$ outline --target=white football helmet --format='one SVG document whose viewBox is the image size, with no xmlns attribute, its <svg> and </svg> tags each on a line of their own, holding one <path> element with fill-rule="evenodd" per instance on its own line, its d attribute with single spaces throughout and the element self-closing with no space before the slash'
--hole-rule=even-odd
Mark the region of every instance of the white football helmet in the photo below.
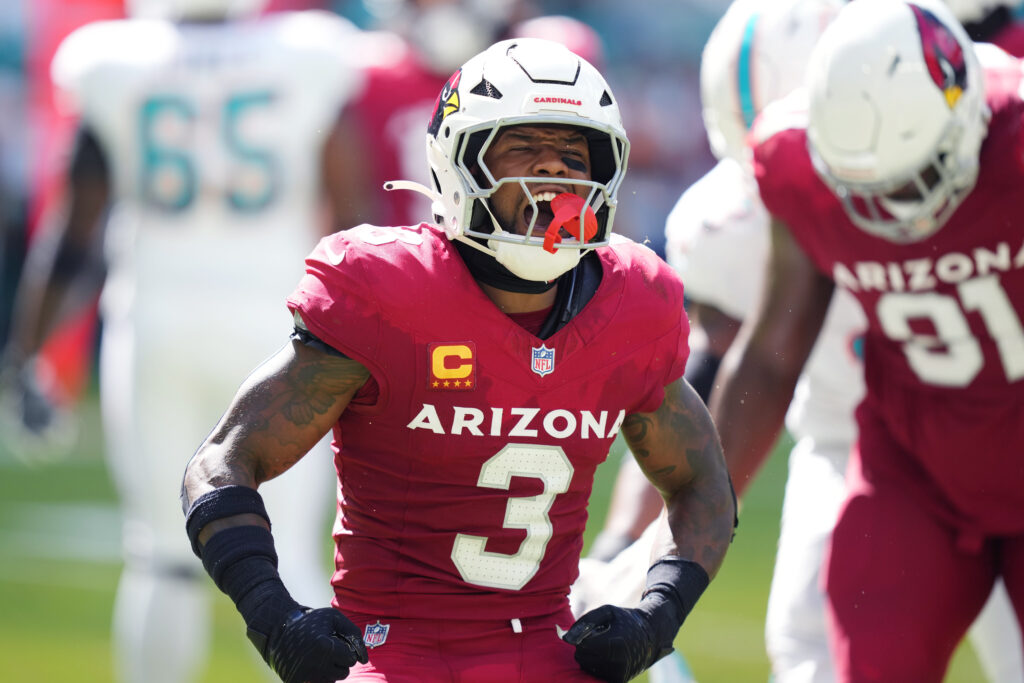
<svg viewBox="0 0 1024 683">
<path fill-rule="evenodd" d="M 767 105 L 803 85 L 809 56 L 820 35 L 844 4 L 843 0 L 734 0 L 713 30 L 703 50 L 700 71 L 700 82 L 704 121 L 711 149 L 717 158 L 731 157 L 743 162 L 749 157 L 744 139 L 756 116 Z"/>
<path fill-rule="evenodd" d="M 851 219 L 861 228 L 892 241 L 906 242 L 924 239 L 939 229 L 973 187 L 978 174 L 979 152 L 989 120 L 981 68 L 972 43 L 947 6 L 937 0 L 857 0 L 849 4 L 831 24 L 811 56 L 808 83 L 810 103 L 808 129 L 809 149 L 819 174 L 840 199 Z"/>
<path fill-rule="evenodd" d="M 257 14 L 268 4 L 269 0 L 126 0 L 128 15 L 136 18 L 159 19 L 171 21 L 232 19 Z"/>
<path fill-rule="evenodd" d="M 439 95 L 426 137 L 427 156 L 434 187 L 433 191 L 411 182 L 388 182 L 387 189 L 416 189 L 434 198 L 434 211 L 449 238 L 456 239 L 489 254 L 521 279 L 546 282 L 573 268 L 584 251 L 608 245 L 617 202 L 617 194 L 626 170 L 629 145 L 617 104 L 606 81 L 592 65 L 559 43 L 531 37 L 501 41 L 474 57 L 452 76 Z M 549 183 L 551 178 L 521 177 L 496 178 L 483 160 L 486 152 L 503 128 L 518 125 L 569 125 L 583 130 L 588 139 L 591 159 L 592 181 L 562 181 L 586 190 L 586 198 L 579 207 L 579 226 L 596 224 L 596 234 L 589 235 L 581 227 L 579 236 L 545 246 L 545 227 L 537 225 L 539 216 L 549 214 L 545 202 L 531 197 L 529 183 Z M 488 203 L 498 188 L 508 184 L 518 185 L 529 199 L 533 213 L 526 236 L 503 230 Z"/>
</svg>

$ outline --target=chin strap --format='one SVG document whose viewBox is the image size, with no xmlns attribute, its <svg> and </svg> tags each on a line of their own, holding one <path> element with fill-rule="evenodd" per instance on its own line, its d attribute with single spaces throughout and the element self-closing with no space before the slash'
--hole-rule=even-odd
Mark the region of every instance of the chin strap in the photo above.
<svg viewBox="0 0 1024 683">
<path fill-rule="evenodd" d="M 402 190 L 407 190 L 416 192 L 424 195 L 434 202 L 441 202 L 441 196 L 436 192 L 418 182 L 405 180 L 393 180 L 384 182 L 383 189 L 387 191 Z"/>
<path fill-rule="evenodd" d="M 441 195 L 420 183 L 414 181 L 402 180 L 392 180 L 384 183 L 383 189 L 387 191 L 402 190 L 409 190 L 426 196 L 431 202 L 431 211 L 436 222 L 442 223 L 444 211 Z"/>
</svg>

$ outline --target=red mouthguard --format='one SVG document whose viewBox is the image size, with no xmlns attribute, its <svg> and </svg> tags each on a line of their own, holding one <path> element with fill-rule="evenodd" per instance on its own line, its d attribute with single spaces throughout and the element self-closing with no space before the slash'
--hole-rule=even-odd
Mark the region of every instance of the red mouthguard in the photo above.
<svg viewBox="0 0 1024 683">
<path fill-rule="evenodd" d="M 569 193 L 561 193 L 550 202 L 554 216 L 545 233 L 543 248 L 550 253 L 555 253 L 555 244 L 562 241 L 562 237 L 559 232 L 563 226 L 572 235 L 584 243 L 590 240 L 597 234 L 598 226 L 596 215 L 589 205 L 584 208 L 584 197 Z M 579 219 L 581 211 L 584 213 L 582 232 Z"/>
</svg>

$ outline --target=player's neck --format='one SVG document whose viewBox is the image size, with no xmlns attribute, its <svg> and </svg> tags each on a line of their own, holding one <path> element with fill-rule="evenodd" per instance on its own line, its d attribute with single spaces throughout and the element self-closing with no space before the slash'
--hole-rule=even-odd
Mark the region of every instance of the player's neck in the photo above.
<svg viewBox="0 0 1024 683">
<path fill-rule="evenodd" d="M 478 283 L 484 292 L 501 311 L 508 314 L 526 313 L 551 308 L 554 304 L 558 289 L 557 285 L 542 293 L 525 293 L 508 291 L 480 282 Z"/>
</svg>

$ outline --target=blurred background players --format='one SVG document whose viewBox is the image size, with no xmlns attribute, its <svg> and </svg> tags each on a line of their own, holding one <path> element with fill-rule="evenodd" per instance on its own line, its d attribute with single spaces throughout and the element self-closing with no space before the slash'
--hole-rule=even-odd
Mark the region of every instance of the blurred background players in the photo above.
<svg viewBox="0 0 1024 683">
<path fill-rule="evenodd" d="M 361 170 L 348 176 L 342 191 L 346 200 L 339 208 L 339 225 L 353 226 L 371 220 L 380 225 L 411 225 L 431 214 L 428 201 L 412 192 L 384 193 L 383 183 L 403 177 L 429 186 L 430 181 L 423 160 L 422 123 L 431 116 L 438 94 L 446 81 L 461 64 L 506 34 L 511 24 L 526 12 L 521 0 L 384 0 L 367 4 L 373 13 L 372 30 L 367 32 L 364 50 L 367 61 L 365 88 L 343 115 L 343 127 L 348 133 L 348 144 L 341 150 L 347 166 Z"/>
<path fill-rule="evenodd" d="M 667 259 L 685 278 L 693 351 L 686 375 L 705 398 L 710 394 L 718 364 L 759 297 L 768 250 L 768 216 L 758 196 L 744 137 L 763 106 L 801 85 L 810 51 L 822 31 L 843 3 L 838 0 L 788 0 L 767 5 L 753 0 L 734 1 L 713 32 L 703 52 L 701 79 L 705 121 L 711 147 L 720 160 L 716 167 L 684 193 L 666 223 Z M 863 394 L 862 366 L 859 357 L 864 316 L 849 293 L 838 291 L 832 304 L 818 343 L 797 386 L 785 425 L 797 443 L 790 456 L 779 546 L 767 612 L 766 641 L 776 681 L 834 681 L 825 628 L 825 604 L 820 582 L 820 566 L 843 495 L 846 460 L 856 433 L 853 410 Z M 992 681 L 1023 681 L 1019 633 L 1001 582 L 971 633 L 972 645 Z M 607 525 L 590 555 L 607 559 L 638 536 L 660 506 L 627 458 L 623 463 Z M 1010 16 L 1005 7 L 962 2 L 959 8 L 977 20 L 990 40 L 1014 35 L 1017 24 L 1002 22 Z"/>
<path fill-rule="evenodd" d="M 3 359 L 8 368 L 25 368 L 53 330 L 91 301 L 102 284 L 101 400 L 110 468 L 120 492 L 123 516 L 124 565 L 115 606 L 114 627 L 119 675 L 128 682 L 187 682 L 196 674 L 208 639 L 208 591 L 183 538 L 176 500 L 185 459 L 200 442 L 243 376 L 288 329 L 274 323 L 277 309 L 301 273 L 301 260 L 320 236 L 333 231 L 340 181 L 338 112 L 359 86 L 359 74 L 349 55 L 357 54 L 358 31 L 346 21 L 324 12 L 281 13 L 258 18 L 261 0 L 137 0 L 128 4 L 132 19 L 88 24 L 63 41 L 51 69 L 62 103 L 75 111 L 81 121 L 67 167 L 64 208 L 33 244 L 20 284 L 11 339 Z M 329 449 L 321 443 L 302 474 L 276 483 L 266 491 L 283 547 L 281 570 L 309 602 L 330 599 L 327 549 L 322 542 L 333 493 Z"/>
<path fill-rule="evenodd" d="M 829 274 L 862 303 L 869 331 L 865 336 L 867 395 L 857 412 L 859 431 L 840 509 L 830 497 L 811 511 L 805 504 L 821 493 L 807 488 L 810 461 L 793 470 L 800 444 L 791 456 L 784 525 L 790 526 L 817 513 L 836 519 L 826 566 L 831 643 L 838 680 L 941 680 L 949 656 L 1002 573 L 1021 614 L 1020 531 L 1019 512 L 1019 439 L 996 408 L 977 420 L 972 413 L 986 397 L 1002 396 L 1001 405 L 1019 395 L 1019 345 L 1013 347 L 1021 279 L 1010 273 L 960 273 L 951 286 L 942 266 L 960 251 L 982 256 L 1010 235 L 998 211 L 1015 212 L 1006 201 L 988 210 L 1001 182 L 1021 172 L 1018 140 L 1020 99 L 1006 94 L 1019 88 L 1020 63 L 992 47 L 977 50 L 992 57 L 987 87 L 970 42 L 944 6 L 926 1 L 907 5 L 859 0 L 841 12 L 809 59 L 810 123 L 805 123 L 806 100 L 794 96 L 769 108 L 759 121 L 754 166 L 761 196 L 785 221 L 773 219 L 768 283 L 760 305 L 740 331 L 740 351 L 726 358 L 724 386 L 711 394 L 738 491 L 744 491 L 758 464 L 753 454 L 766 444 L 801 367 L 814 383 L 815 355 L 821 353 L 836 302 Z M 1004 593 L 987 613 L 986 644 L 1003 662 L 984 661 L 994 680 L 1020 680 L 1020 633 Z M 938 275 L 895 283 L 906 264 L 934 264 Z M 888 274 L 871 286 L 864 281 L 873 259 L 888 264 Z M 772 599 L 790 579 L 781 546 Z M 880 118 L 853 116 L 849 107 L 867 99 Z M 789 417 L 799 419 L 799 383 Z M 914 103 L 908 111 L 900 101 L 901 92 Z M 943 98 L 944 85 L 956 91 L 952 98 Z"/>
</svg>

